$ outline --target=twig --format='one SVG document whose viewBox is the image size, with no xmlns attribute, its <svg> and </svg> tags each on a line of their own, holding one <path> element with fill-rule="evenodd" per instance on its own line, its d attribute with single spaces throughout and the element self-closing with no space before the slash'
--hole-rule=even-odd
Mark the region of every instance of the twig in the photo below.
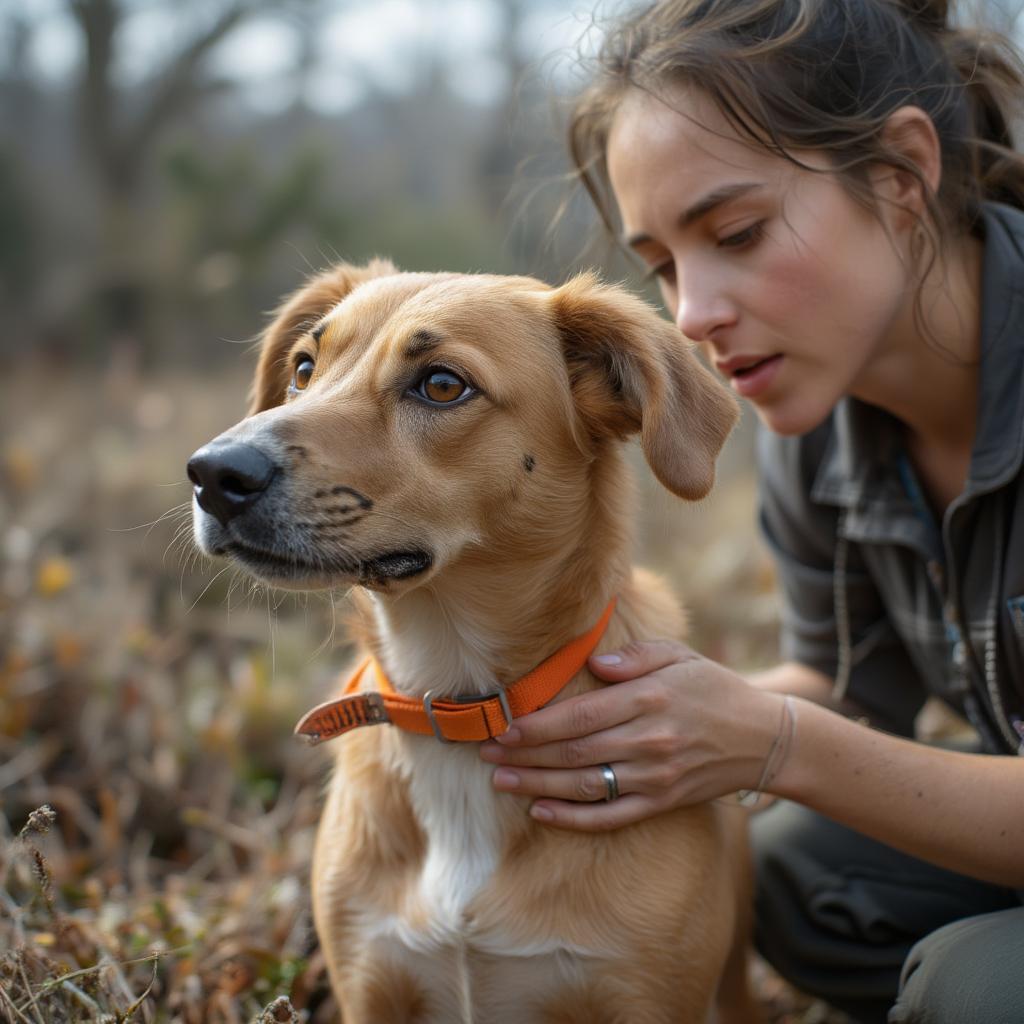
<svg viewBox="0 0 1024 1024">
<path fill-rule="evenodd" d="M 43 1019 L 30 982 L 24 968 L 24 960 L 19 950 L 17 962 L 19 972 L 28 995 L 28 1003 L 22 1005 L 26 1006 L 31 1005 L 38 1024 L 45 1024 Z"/>
<path fill-rule="evenodd" d="M 154 959 L 153 966 L 153 973 L 149 984 L 145 990 L 126 1010 L 119 1014 L 125 1020 L 132 1016 L 148 997 L 156 982 L 158 971 L 158 961 Z"/>
<path fill-rule="evenodd" d="M 70 972 L 55 979 L 48 979 L 40 985 L 40 993 L 44 994 L 65 984 L 76 991 L 81 991 L 69 983 L 73 979 L 84 977 L 110 967 L 110 962 L 100 964 Z M 127 966 L 151 962 L 157 962 L 162 957 L 190 951 L 192 947 L 187 945 L 170 949 L 157 951 L 146 956 L 129 960 L 119 961 L 120 966 Z"/>
<path fill-rule="evenodd" d="M 24 1015 L 8 994 L 2 985 L 0 985 L 0 997 L 2 997 L 3 1003 L 7 1005 L 14 1014 L 25 1024 L 32 1024 L 32 1021 Z"/>
<path fill-rule="evenodd" d="M 56 986 L 66 988 L 74 998 L 78 1000 L 81 1004 L 91 1011 L 94 1016 L 100 1016 L 101 1012 L 101 1008 L 97 1002 L 80 988 L 64 978 Z"/>
</svg>

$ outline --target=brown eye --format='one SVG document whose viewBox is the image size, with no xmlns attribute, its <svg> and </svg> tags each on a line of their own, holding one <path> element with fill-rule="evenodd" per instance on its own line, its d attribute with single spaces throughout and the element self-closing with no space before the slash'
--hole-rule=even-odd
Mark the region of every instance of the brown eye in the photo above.
<svg viewBox="0 0 1024 1024">
<path fill-rule="evenodd" d="M 473 394 L 472 389 L 457 375 L 448 371 L 435 370 L 428 373 L 413 390 L 417 394 L 432 404 L 439 405 L 450 405 Z"/>
<path fill-rule="evenodd" d="M 309 358 L 302 358 L 296 366 L 290 386 L 291 391 L 296 392 L 305 390 L 308 386 L 316 365 L 313 360 Z"/>
</svg>

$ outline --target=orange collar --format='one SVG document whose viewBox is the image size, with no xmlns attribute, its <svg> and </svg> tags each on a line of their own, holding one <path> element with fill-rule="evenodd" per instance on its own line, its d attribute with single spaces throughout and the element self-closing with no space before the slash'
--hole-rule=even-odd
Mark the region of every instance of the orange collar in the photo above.
<svg viewBox="0 0 1024 1024">
<path fill-rule="evenodd" d="M 315 744 L 336 737 L 360 726 L 391 723 L 407 731 L 428 735 L 432 733 L 443 742 L 478 742 L 503 734 L 513 719 L 537 710 L 554 698 L 581 669 L 603 635 L 616 603 L 614 596 L 595 626 L 560 649 L 526 675 L 508 687 L 484 696 L 433 701 L 429 692 L 422 700 L 397 693 L 375 660 L 367 657 L 350 677 L 340 698 L 325 702 L 308 712 L 296 726 L 295 733 Z M 357 685 L 372 664 L 379 689 L 356 692 Z"/>
</svg>

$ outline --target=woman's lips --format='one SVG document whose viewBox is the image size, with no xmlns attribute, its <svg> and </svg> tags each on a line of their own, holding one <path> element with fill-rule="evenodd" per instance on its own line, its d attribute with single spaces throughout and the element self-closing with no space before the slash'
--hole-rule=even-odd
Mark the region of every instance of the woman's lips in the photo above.
<svg viewBox="0 0 1024 1024">
<path fill-rule="evenodd" d="M 752 399 L 763 393 L 772 383 L 780 367 L 782 359 L 782 355 L 775 355 L 740 368 L 733 369 L 730 374 L 730 384 L 738 394 L 746 398 Z"/>
</svg>

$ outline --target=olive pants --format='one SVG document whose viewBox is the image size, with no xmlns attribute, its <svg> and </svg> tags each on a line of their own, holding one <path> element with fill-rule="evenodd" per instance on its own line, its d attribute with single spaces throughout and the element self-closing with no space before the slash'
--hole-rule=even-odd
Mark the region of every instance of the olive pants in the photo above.
<svg viewBox="0 0 1024 1024">
<path fill-rule="evenodd" d="M 840 1009 L 861 1024 L 1022 1024 L 1024 1020 L 1024 903 L 1020 893 L 981 882 L 938 868 L 849 830 L 801 806 L 783 801 L 752 818 L 752 837 L 757 880 L 755 945 L 768 962 L 794 985 Z"/>
</svg>

